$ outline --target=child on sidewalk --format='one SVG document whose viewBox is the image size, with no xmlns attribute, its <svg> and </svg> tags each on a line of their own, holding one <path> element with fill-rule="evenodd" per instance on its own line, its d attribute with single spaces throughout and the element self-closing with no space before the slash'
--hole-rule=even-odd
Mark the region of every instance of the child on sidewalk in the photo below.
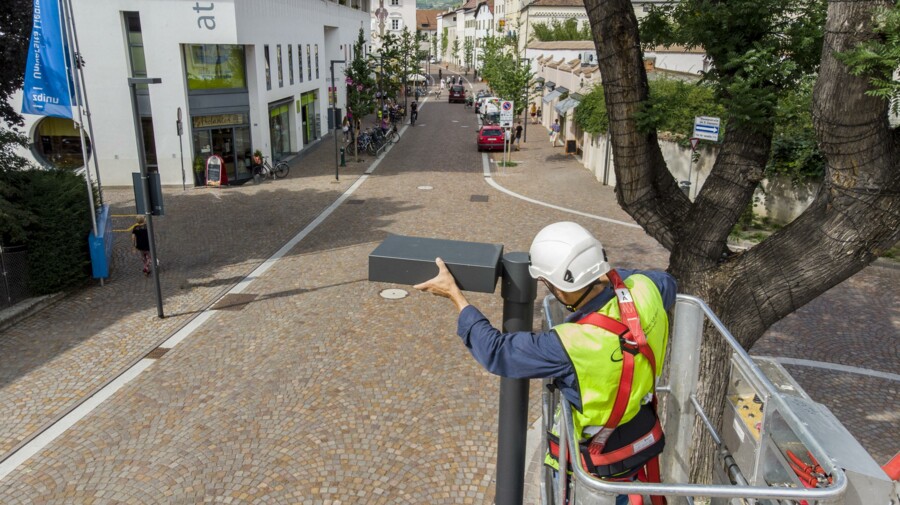
<svg viewBox="0 0 900 505">
<path fill-rule="evenodd" d="M 145 222 L 145 216 L 139 215 L 132 230 L 132 244 L 141 256 L 143 265 L 143 272 L 145 276 L 149 276 L 151 272 L 151 257 L 150 252 L 149 237 Z"/>
</svg>

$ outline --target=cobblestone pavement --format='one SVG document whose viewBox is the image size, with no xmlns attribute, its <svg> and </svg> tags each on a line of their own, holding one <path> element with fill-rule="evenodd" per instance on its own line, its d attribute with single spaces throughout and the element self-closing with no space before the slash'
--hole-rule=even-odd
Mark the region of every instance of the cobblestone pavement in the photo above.
<svg viewBox="0 0 900 505">
<path fill-rule="evenodd" d="M 367 255 L 390 233 L 505 244 L 506 251 L 526 251 L 532 236 L 544 225 L 574 216 L 501 194 L 484 182 L 481 157 L 474 149 L 475 122 L 473 113 L 443 100 L 424 104 L 417 123 L 345 202 L 237 297 L 219 298 L 314 219 L 362 176 L 373 160 L 350 164 L 335 183 L 333 141 L 330 137 L 293 164 L 289 179 L 222 189 L 166 189 L 166 216 L 156 220 L 166 319 L 157 319 L 152 279 L 145 278 L 123 232 L 116 245 L 112 279 L 105 285 L 80 289 L 44 311 L 0 333 L 0 401 L 9 407 L 0 412 L 0 454 L 9 452 L 218 301 L 212 315 L 181 342 L 0 483 L 0 503 L 272 503 L 349 504 L 492 503 L 493 495 L 498 379 L 481 370 L 455 336 L 455 314 L 447 301 L 417 292 L 397 301 L 379 297 L 380 290 L 394 285 L 367 282 Z M 898 305 L 895 286 L 900 270 L 873 266 L 845 283 L 776 326 L 754 352 L 846 364 L 896 373 Z M 495 172 L 494 179 L 506 188 L 533 198 L 624 221 L 631 221 L 617 206 L 611 188 L 603 187 L 578 165 L 550 148 L 543 130 L 512 157 L 524 163 Z M 667 253 L 641 230 L 601 221 L 575 218 L 601 237 L 616 265 L 665 267 Z M 814 385 L 848 388 L 834 399 L 838 418 L 862 404 L 853 398 L 883 394 L 897 383 L 883 382 L 876 394 L 859 378 L 803 368 L 799 379 L 815 398 Z M 849 426 L 875 456 L 897 450 L 895 395 L 881 398 L 885 422 Z M 869 317 L 888 319 L 878 331 L 892 360 L 887 364 L 862 346 L 873 347 L 854 329 Z M 106 189 L 106 198 L 118 216 L 132 214 L 131 190 Z M 495 322 L 500 321 L 500 297 L 477 293 L 470 298 Z M 837 298 L 853 300 L 840 322 L 822 315 Z M 539 383 L 532 382 L 530 423 L 538 419 Z M 131 218 L 120 217 L 114 228 L 127 229 Z M 870 291 L 879 295 L 879 305 L 866 304 Z"/>
</svg>

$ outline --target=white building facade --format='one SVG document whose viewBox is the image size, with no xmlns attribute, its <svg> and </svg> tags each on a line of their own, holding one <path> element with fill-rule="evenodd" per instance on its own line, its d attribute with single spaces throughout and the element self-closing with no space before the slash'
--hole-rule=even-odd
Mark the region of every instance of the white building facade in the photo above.
<svg viewBox="0 0 900 505">
<path fill-rule="evenodd" d="M 369 27 L 368 3 L 357 0 L 335 2 L 307 0 L 289 4 L 275 0 L 231 0 L 191 3 L 174 0 L 74 0 L 73 10 L 81 54 L 86 62 L 84 73 L 95 138 L 90 140 L 90 156 L 96 157 L 103 185 L 129 186 L 140 165 L 128 77 L 159 77 L 162 82 L 137 89 L 138 109 L 149 171 L 159 173 L 162 184 L 181 185 L 183 172 L 188 183 L 202 183 L 201 168 L 209 157 L 218 155 L 225 161 L 224 178 L 230 182 L 250 179 L 250 157 L 256 149 L 276 160 L 285 158 L 318 140 L 328 126 L 330 61 L 349 59 L 360 29 Z M 32 142 L 30 157 L 40 165 L 76 168 L 83 165 L 77 131 L 70 120 L 28 115 L 24 127 Z M 345 103 L 345 86 L 337 85 L 337 107 Z M 179 137 L 175 121 L 180 110 L 184 134 Z M 335 81 L 343 83 L 342 65 L 335 65 Z"/>
<path fill-rule="evenodd" d="M 405 28 L 414 34 L 417 28 L 416 23 L 416 0 L 370 0 L 371 17 L 370 22 L 370 27 L 372 35 L 373 47 L 377 49 L 380 45 L 380 38 L 385 34 L 390 33 L 399 37 Z"/>
</svg>

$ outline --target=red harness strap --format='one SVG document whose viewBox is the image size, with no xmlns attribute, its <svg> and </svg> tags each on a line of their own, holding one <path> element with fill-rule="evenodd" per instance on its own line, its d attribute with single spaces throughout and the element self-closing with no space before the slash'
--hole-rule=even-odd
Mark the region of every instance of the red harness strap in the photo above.
<svg viewBox="0 0 900 505">
<path fill-rule="evenodd" d="M 615 429 L 619 424 L 627 409 L 634 377 L 634 356 L 639 353 L 645 357 L 650 365 L 654 382 L 656 375 L 656 361 L 640 323 L 640 319 L 630 292 L 616 271 L 611 269 L 606 275 L 613 286 L 617 298 L 621 322 L 604 315 L 594 312 L 579 320 L 577 324 L 588 324 L 599 327 L 619 336 L 623 359 L 622 373 L 613 408 L 604 429 Z M 662 438 L 662 431 L 658 418 L 652 429 L 648 433 L 626 446 L 608 453 L 602 453 L 605 444 L 590 443 L 588 447 L 591 461 L 595 466 L 606 465 L 621 461 L 638 453 Z M 657 483 L 661 481 L 660 477 L 658 455 L 647 462 L 637 475 L 638 480 Z M 665 505 L 667 499 L 663 496 L 651 496 L 653 505 Z M 656 407 L 656 396 L 654 391 L 653 398 L 654 411 Z M 628 335 L 634 340 L 627 340 Z"/>
</svg>

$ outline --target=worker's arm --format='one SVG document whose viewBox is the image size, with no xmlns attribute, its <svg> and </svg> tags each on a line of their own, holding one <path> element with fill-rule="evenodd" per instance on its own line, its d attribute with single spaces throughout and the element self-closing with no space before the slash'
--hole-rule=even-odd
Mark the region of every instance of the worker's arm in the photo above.
<svg viewBox="0 0 900 505">
<path fill-rule="evenodd" d="M 414 286 L 417 289 L 451 299 L 459 312 L 457 332 L 473 356 L 487 371 L 504 377 L 519 378 L 563 377 L 573 373 L 572 365 L 563 349 L 559 338 L 551 332 L 538 333 L 528 332 L 518 332 L 504 333 L 493 327 L 484 315 L 467 301 L 444 263 L 441 259 L 436 259 L 440 273 L 433 279 Z"/>
</svg>

